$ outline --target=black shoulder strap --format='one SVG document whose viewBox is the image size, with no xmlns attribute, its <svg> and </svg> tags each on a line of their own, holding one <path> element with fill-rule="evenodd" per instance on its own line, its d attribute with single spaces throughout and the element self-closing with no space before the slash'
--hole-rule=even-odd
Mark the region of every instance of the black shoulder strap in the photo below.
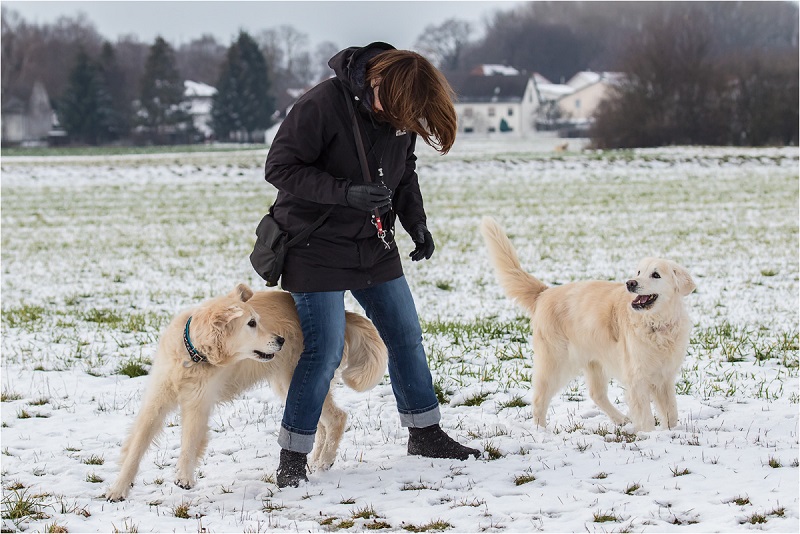
<svg viewBox="0 0 800 534">
<path fill-rule="evenodd" d="M 312 232 L 319 228 L 332 212 L 336 205 L 331 205 L 331 207 L 319 218 L 286 243 L 287 248 L 292 247 L 308 238 Z"/>
<path fill-rule="evenodd" d="M 356 113 L 351 99 L 354 98 L 349 92 L 343 84 L 340 84 L 343 93 L 347 102 L 349 113 L 351 117 L 353 130 L 360 163 L 364 180 L 369 183 L 373 181 L 369 169 L 366 155 Z"/>
</svg>

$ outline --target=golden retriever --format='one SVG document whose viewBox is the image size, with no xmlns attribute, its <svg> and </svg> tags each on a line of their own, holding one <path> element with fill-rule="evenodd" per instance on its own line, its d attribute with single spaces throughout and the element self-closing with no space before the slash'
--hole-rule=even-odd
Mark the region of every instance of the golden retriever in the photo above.
<svg viewBox="0 0 800 534">
<path fill-rule="evenodd" d="M 120 474 L 106 494 L 107 500 L 118 501 L 126 497 L 144 454 L 162 428 L 165 417 L 179 405 L 181 414 L 182 437 L 175 484 L 188 489 L 195 484 L 195 468 L 208 443 L 208 423 L 212 410 L 217 403 L 231 400 L 252 386 L 266 381 L 278 395 L 285 399 L 293 373 L 303 349 L 303 338 L 294 302 L 289 293 L 277 290 L 254 293 L 247 285 L 239 284 L 230 294 L 210 300 L 194 308 L 179 313 L 166 328 L 161 337 L 140 411 L 122 448 Z M 384 377 L 389 353 L 373 324 L 363 316 L 347 311 L 345 350 L 338 372 L 345 384 L 357 391 L 365 391 L 374 387 Z M 327 469 L 334 461 L 348 416 L 334 402 L 330 391 L 324 402 L 311 461 L 315 468 Z"/>
<path fill-rule="evenodd" d="M 668 428 L 675 426 L 678 418 L 675 383 L 688 347 L 691 324 L 682 299 L 697 288 L 689 273 L 673 261 L 646 257 L 639 264 L 636 277 L 623 284 L 607 281 L 582 281 L 549 287 L 522 269 L 516 252 L 500 225 L 490 217 L 484 217 L 480 226 L 497 277 L 507 296 L 527 311 L 531 320 L 534 365 L 532 381 L 533 393 L 533 417 L 536 424 L 544 428 L 549 404 L 553 396 L 582 370 L 586 378 L 591 399 L 616 423 L 623 424 L 628 419 L 608 400 L 607 389 L 609 378 L 617 379 L 624 385 L 630 420 L 637 431 L 649 431 L 655 428 L 651 400 L 655 405 L 660 422 Z"/>
</svg>

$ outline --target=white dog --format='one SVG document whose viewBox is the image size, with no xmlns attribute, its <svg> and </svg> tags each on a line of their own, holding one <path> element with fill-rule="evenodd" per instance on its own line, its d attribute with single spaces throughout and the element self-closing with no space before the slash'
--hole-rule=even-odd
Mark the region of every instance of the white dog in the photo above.
<svg viewBox="0 0 800 534">
<path fill-rule="evenodd" d="M 217 403 L 231 400 L 254 385 L 267 381 L 276 394 L 285 399 L 294 369 L 303 349 L 303 337 L 293 299 L 289 293 L 275 290 L 254 293 L 247 285 L 240 284 L 228 295 L 212 299 L 193 309 L 186 310 L 176 316 L 162 334 L 150 375 L 148 387 L 138 416 L 122 449 L 120 475 L 105 496 L 115 502 L 125 498 L 136 474 L 143 455 L 162 428 L 165 417 L 179 405 L 181 413 L 182 439 L 175 484 L 188 489 L 195 484 L 194 470 L 208 443 L 208 423 L 212 410 Z M 373 324 L 363 316 L 347 311 L 344 356 L 339 368 L 342 380 L 355 391 L 365 391 L 374 387 L 384 377 L 389 353 Z M 333 463 L 345 426 L 347 415 L 334 403 L 330 391 L 324 402 L 311 461 L 316 468 L 327 469 Z"/>
<path fill-rule="evenodd" d="M 650 404 L 653 400 L 661 423 L 670 428 L 676 425 L 678 418 L 675 383 L 688 347 L 691 324 L 682 299 L 697 287 L 688 272 L 682 267 L 669 260 L 646 258 L 639 263 L 637 275 L 625 284 L 606 281 L 582 281 L 555 287 L 549 287 L 523 270 L 513 246 L 499 224 L 491 217 L 483 217 L 481 228 L 498 279 L 508 297 L 515 301 L 530 314 L 534 354 L 533 385 L 533 417 L 537 425 L 545 426 L 548 407 L 552 397 L 582 370 L 587 380 L 590 396 L 599 408 L 619 425 L 627 419 L 607 398 L 608 379 L 615 378 L 624 384 L 630 419 L 638 431 L 652 430 L 655 422 Z"/>
</svg>

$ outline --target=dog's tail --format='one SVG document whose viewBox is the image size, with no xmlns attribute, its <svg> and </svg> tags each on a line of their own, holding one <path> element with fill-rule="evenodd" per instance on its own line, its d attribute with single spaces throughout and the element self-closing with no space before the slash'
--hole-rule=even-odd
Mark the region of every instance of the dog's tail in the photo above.
<svg viewBox="0 0 800 534">
<path fill-rule="evenodd" d="M 497 278 L 506 295 L 527 310 L 532 310 L 538 296 L 549 287 L 522 269 L 517 253 L 501 226 L 492 217 L 486 216 L 482 219 L 480 229 L 488 249 L 490 259 L 494 267 Z"/>
<path fill-rule="evenodd" d="M 360 392 L 369 390 L 376 386 L 385 375 L 388 362 L 388 350 L 371 321 L 359 314 L 347 312 L 346 317 L 345 346 L 343 360 L 340 366 L 342 380 L 349 387 Z"/>
</svg>

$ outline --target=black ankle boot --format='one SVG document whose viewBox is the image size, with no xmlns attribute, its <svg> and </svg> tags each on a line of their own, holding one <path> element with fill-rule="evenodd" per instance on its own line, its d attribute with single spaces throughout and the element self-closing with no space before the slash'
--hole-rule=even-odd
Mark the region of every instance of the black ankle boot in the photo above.
<svg viewBox="0 0 800 534">
<path fill-rule="evenodd" d="M 422 428 L 409 427 L 408 454 L 434 458 L 448 458 L 461 460 L 465 460 L 470 456 L 478 457 L 482 454 L 479 450 L 467 447 L 460 444 L 451 438 L 437 424 Z"/>
<path fill-rule="evenodd" d="M 280 456 L 279 465 L 276 476 L 278 488 L 283 488 L 289 486 L 298 487 L 301 481 L 308 481 L 306 474 L 307 458 L 307 454 L 281 449 Z"/>
</svg>

